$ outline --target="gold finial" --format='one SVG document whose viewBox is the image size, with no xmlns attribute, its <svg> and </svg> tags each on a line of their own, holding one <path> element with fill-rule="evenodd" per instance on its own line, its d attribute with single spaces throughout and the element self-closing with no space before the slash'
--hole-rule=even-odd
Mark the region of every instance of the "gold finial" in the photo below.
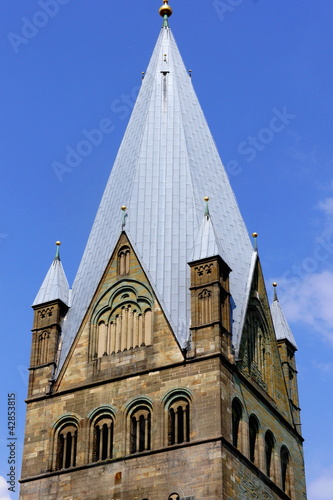
<svg viewBox="0 0 333 500">
<path fill-rule="evenodd" d="M 60 262 L 60 248 L 59 248 L 61 244 L 61 242 L 60 241 L 56 241 L 56 251 L 55 260 L 59 260 Z"/>
<path fill-rule="evenodd" d="M 209 201 L 209 197 L 207 195 L 205 198 L 204 196 L 204 201 L 207 202 Z"/>
<path fill-rule="evenodd" d="M 159 12 L 159 14 L 163 17 L 165 16 L 170 17 L 172 14 L 172 8 L 168 5 L 169 1 L 170 0 L 163 0 L 164 4 L 164 5 L 160 7 Z"/>
<path fill-rule="evenodd" d="M 252 233 L 253 238 L 257 238 L 258 237 L 258 233 L 254 232 L 255 233 Z"/>
<path fill-rule="evenodd" d="M 277 286 L 278 286 L 276 282 L 275 282 L 272 284 L 275 289 Z"/>
<path fill-rule="evenodd" d="M 123 205 L 121 207 L 122 212 L 123 210 L 122 221 L 122 229 L 124 230 L 126 223 L 126 219 L 128 216 L 127 212 L 126 214 L 127 208 L 127 206 Z"/>
</svg>

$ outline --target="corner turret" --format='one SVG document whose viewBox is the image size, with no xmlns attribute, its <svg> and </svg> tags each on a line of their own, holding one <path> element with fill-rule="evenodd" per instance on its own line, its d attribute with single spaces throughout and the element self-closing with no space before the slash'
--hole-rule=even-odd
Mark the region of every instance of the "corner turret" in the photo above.
<svg viewBox="0 0 333 500">
<path fill-rule="evenodd" d="M 197 235 L 189 262 L 191 279 L 191 326 L 192 342 L 191 353 L 196 356 L 200 356 L 214 352 L 221 352 L 230 359 L 231 353 L 230 292 L 229 281 L 230 268 L 223 257 L 223 253 L 219 247 L 210 216 L 208 203 L 209 198 L 205 197 L 206 206 L 204 218 Z"/>
<path fill-rule="evenodd" d="M 301 433 L 301 427 L 298 388 L 296 363 L 295 354 L 297 350 L 297 346 L 292 332 L 285 317 L 277 295 L 277 284 L 273 282 L 274 292 L 274 298 L 271 307 L 271 311 L 280 357 L 287 389 L 294 422 L 298 432 Z"/>
<path fill-rule="evenodd" d="M 28 397 L 42 396 L 49 393 L 55 367 L 61 332 L 61 326 L 64 318 L 69 308 L 69 288 L 67 280 L 60 258 L 59 252 L 60 242 L 56 242 L 57 248 L 56 255 L 52 263 L 32 306 L 34 310 L 33 333 L 32 345 L 30 363 L 30 372 L 28 393 Z"/>
</svg>

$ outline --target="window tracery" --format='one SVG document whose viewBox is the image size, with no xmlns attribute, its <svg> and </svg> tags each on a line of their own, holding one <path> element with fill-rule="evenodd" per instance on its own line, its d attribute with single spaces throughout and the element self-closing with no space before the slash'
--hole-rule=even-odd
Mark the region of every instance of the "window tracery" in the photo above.
<svg viewBox="0 0 333 500">
<path fill-rule="evenodd" d="M 212 320 L 212 296 L 211 291 L 205 289 L 198 295 L 199 303 L 199 320 L 201 324 L 206 324 L 211 322 Z"/>
<path fill-rule="evenodd" d="M 242 349 L 242 355 L 245 367 L 248 372 L 265 391 L 270 391 L 273 384 L 273 375 L 271 365 L 271 348 L 269 338 L 267 331 L 267 327 L 260 313 L 255 308 L 251 308 L 247 316 L 244 329 L 244 338 L 246 340 Z"/>
<path fill-rule="evenodd" d="M 139 283 L 133 282 L 125 283 L 114 291 L 110 290 L 108 304 L 98 311 L 98 304 L 93 327 L 93 336 L 92 357 L 98 358 L 120 352 L 144 346 L 151 345 L 152 341 L 153 317 L 152 308 L 153 300 L 150 292 L 140 284 L 141 291 L 144 290 L 145 295 L 139 295 L 138 290 Z"/>
<path fill-rule="evenodd" d="M 50 336 L 50 332 L 48 331 L 44 331 L 38 335 L 38 343 L 37 350 L 36 365 L 40 365 L 44 364 L 48 362 L 49 342 Z"/>
<path fill-rule="evenodd" d="M 56 470 L 66 469 L 71 467 L 75 467 L 76 463 L 77 441 L 77 436 L 78 430 L 76 424 L 72 422 L 66 422 L 59 428 L 56 434 L 57 447 L 56 454 Z"/>
<path fill-rule="evenodd" d="M 177 388 L 167 393 L 163 399 L 165 407 L 165 421 L 164 425 L 165 435 L 165 444 L 170 446 L 172 445 L 184 443 L 190 441 L 191 429 L 191 400 L 192 400 L 190 392 L 186 389 Z"/>
<path fill-rule="evenodd" d="M 118 275 L 122 276 L 123 275 L 129 274 L 130 270 L 130 249 L 128 246 L 124 246 L 119 250 L 118 255 Z"/>
<path fill-rule="evenodd" d="M 169 430 L 168 434 L 169 440 L 169 445 L 180 444 L 184 442 L 188 442 L 190 434 L 190 406 L 188 400 L 184 398 L 178 398 L 172 402 L 172 403 L 169 407 Z"/>
<path fill-rule="evenodd" d="M 130 454 L 138 453 L 150 450 L 151 446 L 151 411 L 149 407 L 145 405 L 141 405 L 133 410 L 130 416 Z"/>
</svg>

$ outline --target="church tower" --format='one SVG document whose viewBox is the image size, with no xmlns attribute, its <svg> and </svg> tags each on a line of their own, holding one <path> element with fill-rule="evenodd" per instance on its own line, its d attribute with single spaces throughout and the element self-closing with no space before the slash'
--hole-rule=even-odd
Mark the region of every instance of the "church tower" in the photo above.
<svg viewBox="0 0 333 500">
<path fill-rule="evenodd" d="M 34 315 L 25 437 L 20 496 L 21 500 L 110 500 L 252 500 L 306 500 L 306 494 L 295 354 L 297 347 L 276 295 L 270 307 L 257 248 L 253 247 L 228 179 L 169 25 L 172 10 L 167 0 L 160 10 L 163 24 L 99 208 L 71 292 L 68 285 L 58 251 L 33 305 Z"/>
</svg>

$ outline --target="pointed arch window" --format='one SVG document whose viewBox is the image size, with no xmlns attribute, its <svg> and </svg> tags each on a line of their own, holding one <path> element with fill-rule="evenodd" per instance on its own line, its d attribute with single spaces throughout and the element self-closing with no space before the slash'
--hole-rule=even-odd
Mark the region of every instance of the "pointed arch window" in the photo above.
<svg viewBox="0 0 333 500">
<path fill-rule="evenodd" d="M 141 405 L 135 408 L 131 413 L 130 418 L 130 453 L 134 454 L 150 450 L 151 448 L 151 411 L 149 407 L 145 405 Z"/>
<path fill-rule="evenodd" d="M 106 325 L 104 321 L 100 321 L 98 325 L 98 340 L 97 353 L 97 357 L 101 357 L 105 355 L 107 355 L 108 345 L 107 325 Z"/>
<path fill-rule="evenodd" d="M 275 439 L 271 431 L 267 431 L 265 435 L 265 448 L 266 470 L 266 475 L 271 478 L 274 479 L 274 455 Z"/>
<path fill-rule="evenodd" d="M 92 358 L 98 358 L 140 347 L 152 345 L 153 323 L 153 298 L 150 290 L 144 284 L 131 281 L 129 282 L 116 285 L 115 290 L 110 289 L 109 296 L 107 304 L 105 304 L 105 296 L 100 300 L 103 300 L 103 307 L 97 305 L 92 324 L 92 333 L 91 354 Z"/>
<path fill-rule="evenodd" d="M 124 246 L 119 250 L 118 255 L 118 275 L 121 275 L 120 276 L 129 274 L 130 270 L 130 249 L 128 246 Z"/>
<path fill-rule="evenodd" d="M 189 402 L 187 398 L 176 398 L 169 407 L 168 414 L 168 437 L 169 445 L 180 444 L 185 442 L 189 442 L 190 438 L 190 406 Z"/>
<path fill-rule="evenodd" d="M 170 446 L 185 443 L 190 441 L 191 431 L 191 413 L 192 397 L 190 391 L 185 388 L 178 388 L 172 390 L 165 395 L 163 399 L 165 407 L 164 420 L 164 443 Z"/>
<path fill-rule="evenodd" d="M 57 470 L 70 468 L 71 467 L 75 467 L 76 463 L 77 443 L 77 434 L 78 430 L 76 425 L 72 423 L 67 423 L 62 426 L 58 431 L 57 436 L 57 447 L 56 468 Z"/>
<path fill-rule="evenodd" d="M 50 332 L 48 331 L 44 331 L 38 335 L 38 345 L 37 350 L 36 365 L 41 365 L 47 363 L 48 361 L 49 344 L 50 340 Z"/>
<path fill-rule="evenodd" d="M 114 425 L 114 419 L 109 415 L 101 415 L 94 423 L 94 432 L 93 455 L 93 461 L 95 462 L 107 460 L 112 458 L 113 454 Z"/>
<path fill-rule="evenodd" d="M 241 423 L 243 415 L 243 410 L 242 406 L 240 402 L 237 398 L 235 398 L 232 403 L 232 434 L 233 446 L 237 448 L 240 448 L 241 442 Z"/>
<path fill-rule="evenodd" d="M 212 320 L 212 296 L 211 291 L 205 289 L 198 295 L 199 301 L 199 318 L 200 324 L 206 324 L 211 322 Z"/>
<path fill-rule="evenodd" d="M 258 419 L 253 415 L 251 415 L 249 421 L 249 445 L 250 459 L 254 464 L 258 466 L 258 462 L 259 454 L 258 446 L 259 424 Z"/>
<path fill-rule="evenodd" d="M 291 461 L 290 454 L 288 450 L 285 446 L 282 446 L 280 453 L 281 471 L 281 483 L 282 489 L 288 496 L 292 498 L 292 490 L 291 467 Z"/>
<path fill-rule="evenodd" d="M 270 358 L 271 354 L 271 348 L 268 334 L 267 333 L 267 326 L 260 312 L 253 306 L 249 311 L 245 328 L 247 333 L 246 338 L 247 338 L 246 349 L 244 345 L 243 355 L 249 372 L 255 380 L 265 391 L 269 391 L 273 383 L 273 373 L 271 369 L 271 362 Z"/>
</svg>

